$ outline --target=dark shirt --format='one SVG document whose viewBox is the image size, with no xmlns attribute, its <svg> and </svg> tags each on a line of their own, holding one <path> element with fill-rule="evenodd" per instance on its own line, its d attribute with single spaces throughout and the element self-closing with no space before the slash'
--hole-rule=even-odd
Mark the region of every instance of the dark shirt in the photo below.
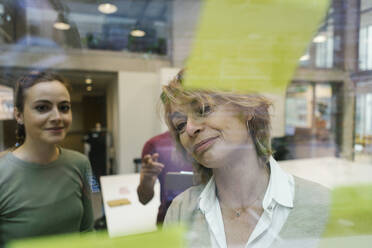
<svg viewBox="0 0 372 248">
<path fill-rule="evenodd" d="M 177 151 L 174 144 L 171 136 L 169 132 L 166 132 L 161 134 L 154 137 L 147 141 L 143 148 L 142 153 L 142 159 L 146 154 L 151 154 L 158 153 L 159 155 L 158 162 L 162 163 L 164 167 L 162 171 L 158 176 L 159 181 L 161 186 L 161 205 L 159 206 L 159 210 L 157 218 L 157 223 L 159 224 L 163 222 L 166 212 L 173 198 L 177 196 L 180 192 L 169 191 L 165 187 L 165 175 L 169 172 L 192 171 L 192 165 L 184 159 L 181 153 Z"/>
<path fill-rule="evenodd" d="M 106 168 L 107 144 L 106 145 L 107 137 L 107 132 L 103 131 L 93 131 L 89 133 L 84 137 L 84 141 L 90 145 L 89 158 L 92 167 L 93 173 L 96 178 L 98 183 L 100 177 L 107 174 L 106 172 Z"/>
</svg>

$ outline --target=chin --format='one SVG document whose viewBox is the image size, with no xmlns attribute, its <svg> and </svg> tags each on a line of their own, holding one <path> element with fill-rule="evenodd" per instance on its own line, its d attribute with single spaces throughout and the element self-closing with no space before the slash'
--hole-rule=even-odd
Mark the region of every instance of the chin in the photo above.
<svg viewBox="0 0 372 248">
<path fill-rule="evenodd" d="M 223 159 L 220 154 L 210 151 L 206 151 L 200 156 L 195 160 L 202 165 L 206 167 L 211 169 L 216 168 L 217 168 L 216 165 L 220 164 L 217 162 L 222 160 L 220 159 Z"/>
<path fill-rule="evenodd" d="M 218 168 L 221 166 L 221 162 L 228 163 L 229 160 L 234 159 L 235 155 L 236 155 L 235 150 L 230 147 L 225 147 L 219 146 L 221 147 L 213 147 L 213 148 L 206 151 L 202 154 L 196 159 L 199 163 L 208 168 Z"/>
<path fill-rule="evenodd" d="M 59 137 L 51 138 L 46 141 L 46 143 L 48 143 L 52 145 L 57 145 L 61 143 L 64 139 L 66 137 L 62 136 L 64 137 Z"/>
</svg>

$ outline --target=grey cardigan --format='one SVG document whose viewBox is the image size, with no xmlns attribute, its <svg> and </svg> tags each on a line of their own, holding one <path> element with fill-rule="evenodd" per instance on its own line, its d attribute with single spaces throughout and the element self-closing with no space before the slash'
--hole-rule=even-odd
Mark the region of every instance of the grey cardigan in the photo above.
<svg viewBox="0 0 372 248">
<path fill-rule="evenodd" d="M 295 189 L 294 206 L 289 215 L 279 234 L 279 238 L 275 239 L 270 247 L 289 247 L 298 248 L 296 247 L 307 248 L 316 247 L 321 236 L 325 228 L 329 213 L 330 199 L 330 191 L 326 188 L 316 183 L 311 182 L 294 176 L 295 182 Z M 187 229 L 186 241 L 189 247 L 211 247 L 208 225 L 204 216 L 198 207 L 198 200 L 200 195 L 203 190 L 205 185 L 198 185 L 190 188 L 175 198 L 169 208 L 165 218 L 164 225 L 167 226 L 174 224 L 182 224 L 186 225 Z"/>
</svg>

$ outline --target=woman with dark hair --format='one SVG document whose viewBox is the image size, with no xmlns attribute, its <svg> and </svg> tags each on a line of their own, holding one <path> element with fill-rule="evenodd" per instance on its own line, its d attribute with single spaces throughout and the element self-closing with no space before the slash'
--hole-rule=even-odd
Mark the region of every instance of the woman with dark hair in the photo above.
<svg viewBox="0 0 372 248">
<path fill-rule="evenodd" d="M 17 144 L 0 158 L 0 247 L 11 240 L 27 237 L 74 232 L 82 232 L 92 230 L 93 220 L 89 181 L 91 177 L 91 171 L 88 159 L 83 155 L 74 151 L 61 148 L 58 144 L 62 142 L 71 124 L 72 118 L 69 88 L 64 79 L 57 75 L 44 72 L 35 72 L 19 79 L 16 85 L 15 94 L 15 118 L 17 122 L 16 136 Z"/>
<path fill-rule="evenodd" d="M 165 224 L 184 223 L 188 229 L 187 239 L 191 247 L 291 247 L 312 247 L 323 230 L 328 213 L 328 190 L 321 186 L 290 175 L 283 171 L 272 157 L 270 141 L 270 121 L 269 108 L 271 104 L 266 98 L 257 94 L 244 95 L 231 93 L 202 90 L 185 90 L 182 85 L 182 71 L 168 86 L 164 86 L 161 98 L 164 106 L 166 122 L 181 152 L 192 161 L 196 171 L 201 173 L 203 184 L 192 187 L 174 199 L 166 215 Z"/>
</svg>

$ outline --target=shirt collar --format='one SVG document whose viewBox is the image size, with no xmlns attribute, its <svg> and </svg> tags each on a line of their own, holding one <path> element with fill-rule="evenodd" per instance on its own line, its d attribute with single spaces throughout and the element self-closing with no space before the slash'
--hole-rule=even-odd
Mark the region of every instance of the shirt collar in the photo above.
<svg viewBox="0 0 372 248">
<path fill-rule="evenodd" d="M 294 192 L 294 181 L 292 176 L 283 171 L 273 157 L 270 157 L 270 177 L 269 182 L 263 201 L 263 207 L 266 211 L 271 204 L 273 200 L 277 203 L 281 205 L 286 207 L 293 208 Z M 210 210 L 215 206 L 217 200 L 216 193 L 216 188 L 214 176 L 212 176 L 206 185 L 199 197 L 199 208 L 204 214 Z"/>
<path fill-rule="evenodd" d="M 212 176 L 206 185 L 199 197 L 199 208 L 204 214 L 210 210 L 211 210 L 213 206 L 215 206 L 217 200 L 216 193 L 216 187 L 215 183 L 214 176 Z"/>
<path fill-rule="evenodd" d="M 294 190 L 294 181 L 292 176 L 283 171 L 273 157 L 270 157 L 269 163 L 270 165 L 270 177 L 268 187 L 265 194 L 263 201 L 263 209 L 267 209 L 273 200 L 277 203 L 283 206 L 291 208 L 293 207 L 294 193 L 293 188 Z"/>
</svg>

